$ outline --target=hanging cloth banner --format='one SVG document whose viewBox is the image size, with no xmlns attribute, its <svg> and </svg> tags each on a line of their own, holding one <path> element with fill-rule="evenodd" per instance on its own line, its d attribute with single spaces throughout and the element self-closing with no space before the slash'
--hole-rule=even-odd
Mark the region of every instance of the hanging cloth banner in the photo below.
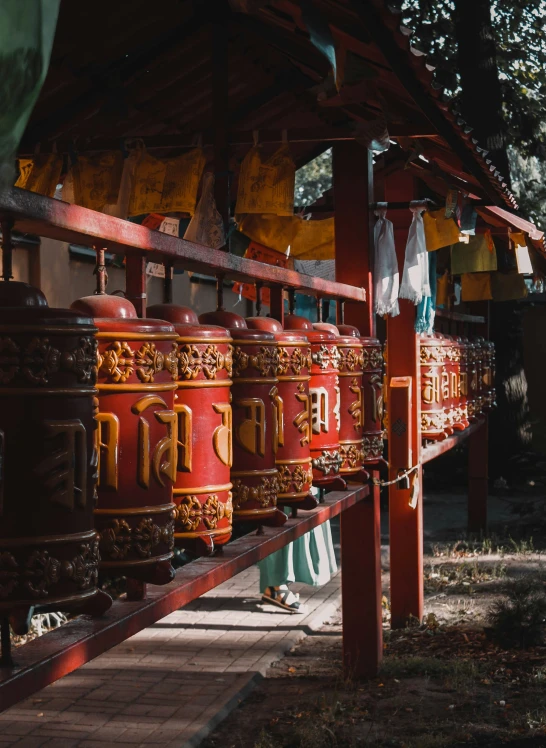
<svg viewBox="0 0 546 748">
<path fill-rule="evenodd" d="M 72 174 L 74 194 L 74 203 L 83 207 L 98 211 L 102 211 L 106 204 L 115 203 L 118 199 L 124 162 L 122 151 L 110 151 L 91 156 L 79 155 L 72 169 Z"/>
<path fill-rule="evenodd" d="M 310 41 L 317 50 L 326 57 L 332 69 L 334 80 L 338 88 L 337 74 L 336 53 L 335 43 L 332 32 L 327 19 L 315 6 L 315 3 L 310 0 L 300 0 L 302 15 L 302 19 L 306 26 L 309 33 Z"/>
<path fill-rule="evenodd" d="M 375 313 L 381 316 L 389 315 L 393 317 L 399 314 L 398 296 L 399 292 L 399 272 L 394 240 L 393 223 L 386 218 L 386 208 L 380 208 L 374 212 L 379 217 L 374 227 L 374 265 L 375 287 L 374 309 Z"/>
<path fill-rule="evenodd" d="M 459 230 L 453 218 L 445 218 L 445 209 L 437 209 L 439 210 L 426 211 L 423 216 L 423 220 L 426 244 L 427 251 L 435 251 L 443 247 L 458 243 L 459 239 Z"/>
<path fill-rule="evenodd" d="M 283 217 L 266 214 L 248 214 L 239 222 L 239 230 L 256 243 L 286 255 L 288 248 L 292 246 L 300 225 L 302 221 L 300 217 L 294 215 Z"/>
<path fill-rule="evenodd" d="M 469 242 L 453 244 L 451 248 L 451 271 L 452 275 L 458 275 L 466 273 L 488 272 L 497 270 L 497 259 L 495 246 L 489 231 L 487 231 L 483 234 L 479 234 L 473 237 L 469 237 Z"/>
<path fill-rule="evenodd" d="M 498 272 L 492 274 L 491 283 L 492 297 L 495 302 L 518 300 L 524 298 L 528 295 L 528 290 L 524 279 L 522 275 L 516 272 L 512 272 L 506 273 Z"/>
<path fill-rule="evenodd" d="M 415 323 L 414 328 L 416 333 L 432 334 L 434 331 L 434 327 L 436 307 L 436 278 L 437 256 L 435 252 L 428 253 L 430 287 L 431 295 L 424 295 L 417 307 Z"/>
<path fill-rule="evenodd" d="M 188 226 L 184 235 L 184 239 L 215 249 L 219 249 L 225 245 L 225 237 L 223 221 L 221 216 L 216 207 L 214 195 L 214 174 L 210 172 L 206 172 L 203 178 L 203 183 L 202 192 L 194 214 Z"/>
<path fill-rule="evenodd" d="M 63 163 L 62 155 L 54 154 L 37 154 L 31 159 L 20 159 L 19 163 L 20 175 L 14 186 L 49 197 L 53 197 L 60 179 Z"/>
<path fill-rule="evenodd" d="M 20 0 L 2 0 L 0 15 L 0 79 L 2 83 L 2 109 L 0 119 L 0 189 L 12 185 L 15 177 L 14 166 L 18 147 L 48 71 L 60 4 L 60 0 L 33 0 L 32 4 Z M 37 189 L 31 191 L 53 196 L 54 191 L 43 192 Z"/>
<path fill-rule="evenodd" d="M 244 257 L 279 267 L 286 268 L 289 263 L 289 257 L 266 246 L 263 246 L 255 242 L 251 242 L 245 252 Z M 235 294 L 239 294 L 245 298 L 253 301 L 257 301 L 257 290 L 255 284 L 239 283 L 235 283 L 232 290 Z M 264 286 L 261 290 L 261 300 L 263 305 L 270 306 L 270 289 Z"/>
<path fill-rule="evenodd" d="M 330 218 L 318 220 L 306 220 L 296 217 L 299 224 L 291 247 L 290 256 L 302 260 L 330 260 L 335 258 L 335 222 L 334 218 Z"/>
<path fill-rule="evenodd" d="M 466 302 L 475 301 L 491 300 L 493 297 L 491 287 L 491 278 L 492 274 L 488 272 L 481 272 L 477 273 L 470 273 L 461 275 L 461 300 Z"/>
<path fill-rule="evenodd" d="M 412 222 L 409 229 L 406 247 L 404 269 L 400 289 L 399 298 L 411 300 L 416 306 L 421 300 L 423 296 L 430 296 L 429 267 L 428 256 L 426 248 L 424 228 L 422 213 L 426 208 L 422 205 L 410 205 L 410 209 L 413 214 Z"/>
<path fill-rule="evenodd" d="M 450 290 L 450 278 L 447 269 L 442 276 L 437 277 L 436 290 L 436 306 L 447 307 L 449 306 Z"/>
<path fill-rule="evenodd" d="M 202 149 L 198 148 L 176 158 L 163 161 L 150 156 L 145 150 L 140 150 L 140 156 L 136 165 L 132 192 L 129 207 L 129 216 L 140 215 L 155 212 L 185 212 L 193 214 L 195 207 L 199 184 L 205 161 Z"/>
<path fill-rule="evenodd" d="M 261 149 L 258 145 L 254 146 L 244 158 L 240 169 L 235 216 L 252 213 L 267 213 L 282 216 L 293 216 L 294 209 L 295 165 L 291 156 L 288 144 L 284 144 L 267 161 L 262 161 Z"/>
</svg>

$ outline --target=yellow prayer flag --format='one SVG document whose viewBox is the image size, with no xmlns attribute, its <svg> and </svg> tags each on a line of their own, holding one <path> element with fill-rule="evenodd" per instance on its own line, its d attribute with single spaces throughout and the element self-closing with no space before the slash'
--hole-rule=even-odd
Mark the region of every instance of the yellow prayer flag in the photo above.
<svg viewBox="0 0 546 748">
<path fill-rule="evenodd" d="M 491 273 L 487 272 L 473 273 L 463 274 L 461 278 L 461 295 L 462 301 L 475 301 L 490 300 L 493 298 L 491 288 Z"/>
<path fill-rule="evenodd" d="M 248 214 L 239 222 L 239 230 L 253 241 L 259 244 L 285 254 L 288 248 L 292 246 L 301 221 L 299 217 L 294 215 L 290 216 L 282 217 L 274 215 L 252 214 Z"/>
<path fill-rule="evenodd" d="M 522 275 L 516 272 L 510 272 L 506 273 L 499 272 L 492 274 L 491 290 L 492 288 L 492 299 L 496 302 L 516 300 L 524 298 L 528 295 L 528 290 L 524 279 Z"/>
<path fill-rule="evenodd" d="M 320 220 L 304 220 L 300 219 L 300 224 L 292 245 L 290 254 L 294 259 L 305 260 L 318 260 L 335 259 L 335 218 L 328 218 Z"/>
<path fill-rule="evenodd" d="M 467 273 L 473 273 L 493 271 L 497 270 L 497 262 L 496 251 L 490 233 L 486 232 L 485 234 L 479 234 L 475 236 L 469 236 L 469 243 L 461 243 L 453 244 L 451 248 L 451 275 L 461 275 Z"/>
<path fill-rule="evenodd" d="M 75 204 L 100 212 L 106 205 L 117 202 L 119 192 L 124 159 L 121 151 L 110 151 L 91 156 L 79 155 L 72 169 L 72 175 L 74 187 L 74 200 Z"/>
<path fill-rule="evenodd" d="M 63 164 L 62 156 L 55 154 L 37 154 L 31 159 L 20 159 L 19 163 L 20 171 L 20 175 L 15 184 L 15 186 L 23 189 L 50 197 L 54 196 L 57 185 L 59 182 Z"/>
<path fill-rule="evenodd" d="M 175 212 L 184 212 L 193 215 L 195 210 L 199 185 L 206 160 L 202 148 L 196 148 L 178 157 L 165 161 L 166 169 L 165 174 L 160 209 L 160 213 Z"/>
<path fill-rule="evenodd" d="M 443 275 L 437 278 L 436 295 L 436 306 L 448 306 L 449 298 L 449 285 L 450 287 L 448 271 L 446 271 Z"/>
<path fill-rule="evenodd" d="M 284 144 L 267 160 L 262 160 L 261 150 L 259 146 L 254 146 L 244 158 L 240 169 L 236 210 L 236 216 L 252 213 L 267 213 L 282 216 L 292 216 L 294 207 L 295 165 L 291 156 L 288 144 Z"/>
<path fill-rule="evenodd" d="M 459 229 L 453 218 L 445 218 L 445 209 L 424 212 L 423 217 L 426 245 L 427 251 L 435 251 L 443 247 L 457 243 L 459 240 Z"/>
</svg>

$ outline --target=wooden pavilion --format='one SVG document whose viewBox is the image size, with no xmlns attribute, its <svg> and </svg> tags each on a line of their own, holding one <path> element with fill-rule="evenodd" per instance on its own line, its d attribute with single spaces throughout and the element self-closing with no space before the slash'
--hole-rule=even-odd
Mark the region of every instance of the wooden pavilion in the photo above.
<svg viewBox="0 0 546 748">
<path fill-rule="evenodd" d="M 373 231 L 375 202 L 388 202 L 401 267 L 410 218 L 409 201 L 428 199 L 441 207 L 450 189 L 464 193 L 501 243 L 508 242 L 510 229 L 525 231 L 542 253 L 542 234 L 520 217 L 505 179 L 436 85 L 434 71 L 382 0 L 230 0 L 166 0 L 157 4 L 136 0 L 130 3 L 63 3 L 49 73 L 20 147 L 20 156 L 53 152 L 65 155 L 66 164 L 79 154 L 122 148 L 138 139 L 158 158 L 176 155 L 202 141 L 215 181 L 215 201 L 226 225 L 234 211 L 239 165 L 257 136 L 266 149 L 286 139 L 298 167 L 333 147 L 333 188 L 319 209 L 335 215 L 335 283 L 246 259 L 222 249 L 208 248 L 117 218 L 17 188 L 0 193 L 0 220 L 15 231 L 125 255 L 126 293 L 142 317 L 146 315 L 146 263 L 150 260 L 225 279 L 264 283 L 271 290 L 271 316 L 283 321 L 286 290 L 337 301 L 338 312 L 365 335 L 375 335 L 376 321 L 373 312 Z M 331 517 L 341 513 L 342 541 L 344 654 L 347 668 L 357 676 L 377 672 L 382 650 L 380 542 L 378 470 L 374 471 L 369 485 L 351 486 L 349 491 L 329 494 L 324 505 L 258 537 L 248 536 L 228 546 L 222 556 L 197 561 L 181 569 L 171 585 L 150 589 L 145 600 L 119 602 L 99 621 L 78 620 L 23 647 L 16 669 L 1 669 L 0 688 L 4 708 L 63 675 Z M 422 489 L 422 465 L 469 437 L 469 523 L 472 530 L 485 528 L 487 489 L 487 416 L 456 436 L 422 448 L 420 414 L 419 338 L 414 330 L 415 306 L 401 301 L 401 315 L 386 321 L 388 380 L 405 377 L 410 384 L 401 397 L 389 400 L 389 429 L 401 419 L 410 434 L 411 461 Z M 409 616 L 423 617 L 423 506 L 395 482 L 402 467 L 389 455 L 392 625 L 402 627 Z M 446 333 L 487 333 L 488 305 L 483 303 L 456 313 L 442 312 L 438 324 Z M 316 47 L 317 13 L 332 38 L 344 78 L 336 90 L 331 60 Z M 388 131 L 390 150 L 375 154 L 365 146 L 378 123 Z M 47 275 L 47 259 L 42 258 L 42 275 Z"/>
</svg>

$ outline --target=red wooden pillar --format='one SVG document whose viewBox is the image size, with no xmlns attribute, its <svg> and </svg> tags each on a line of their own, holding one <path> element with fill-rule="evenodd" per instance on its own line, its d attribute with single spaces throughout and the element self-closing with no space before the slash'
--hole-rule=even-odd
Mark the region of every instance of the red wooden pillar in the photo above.
<svg viewBox="0 0 546 748">
<path fill-rule="evenodd" d="M 471 434 L 468 440 L 468 532 L 473 533 L 485 533 L 487 528 L 488 471 L 488 420 L 486 416 L 484 424 L 477 430 Z"/>
<path fill-rule="evenodd" d="M 420 468 L 412 479 L 419 482 L 419 497 L 415 508 L 410 507 L 410 491 L 395 484 L 389 487 L 389 530 L 390 558 L 391 626 L 395 628 L 403 627 L 410 616 L 423 618 L 423 546 L 422 472 Z M 410 377 L 412 381 L 409 425 L 412 448 L 411 460 L 414 466 L 420 461 L 421 448 L 419 339 L 414 330 L 415 318 L 415 306 L 408 301 L 400 300 L 400 316 L 387 319 L 387 381 L 389 385 L 393 377 Z M 402 276 L 407 236 L 412 217 L 409 209 L 388 212 L 388 217 L 394 224 L 396 249 L 400 273 Z M 416 197 L 414 183 L 410 175 L 403 172 L 398 172 L 386 179 L 386 201 L 409 201 Z M 397 477 L 399 465 L 395 465 L 391 457 L 392 439 L 390 435 L 394 429 L 401 428 L 397 413 L 391 412 L 389 391 L 388 398 L 389 481 Z"/>
<path fill-rule="evenodd" d="M 368 677 L 376 674 L 382 658 L 381 553 L 379 487 L 372 485 L 369 499 L 356 505 L 341 515 L 342 608 L 343 620 L 343 652 L 345 673 L 351 677 Z M 373 201 L 373 161 L 371 152 L 354 142 L 348 141 L 334 145 L 333 165 L 335 212 L 336 281 L 366 288 L 367 305 L 345 302 L 345 323 L 357 326 L 362 335 L 375 335 L 375 319 L 373 313 L 372 252 L 371 227 L 367 218 L 369 214 L 369 203 Z"/>
<path fill-rule="evenodd" d="M 345 673 L 349 677 L 372 677 L 377 673 L 382 657 L 383 646 L 382 633 L 382 603 L 381 568 L 380 491 L 379 486 L 372 485 L 369 499 L 358 503 L 341 514 L 342 617 L 343 623 L 343 656 Z M 379 477 L 379 471 L 372 471 L 372 480 Z"/>
<path fill-rule="evenodd" d="M 284 326 L 284 290 L 282 286 L 271 286 L 270 291 L 270 316 L 280 322 Z"/>
<path fill-rule="evenodd" d="M 144 254 L 131 253 L 126 255 L 126 298 L 133 303 L 136 309 L 138 316 L 142 318 L 146 316 L 146 300 L 147 296 L 146 281 L 146 258 Z"/>
</svg>

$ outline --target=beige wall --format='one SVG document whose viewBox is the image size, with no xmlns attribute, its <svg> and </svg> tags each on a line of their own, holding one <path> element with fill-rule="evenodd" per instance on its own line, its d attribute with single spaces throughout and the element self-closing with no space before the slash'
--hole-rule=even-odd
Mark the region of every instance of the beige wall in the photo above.
<svg viewBox="0 0 546 748">
<path fill-rule="evenodd" d="M 39 253 L 40 285 L 51 307 L 69 307 L 72 302 L 80 297 L 93 294 L 95 289 L 96 280 L 93 274 L 93 265 L 89 262 L 79 262 L 69 258 L 68 244 L 44 238 L 39 249 L 30 250 Z M 173 302 L 191 307 L 199 314 L 216 308 L 216 292 L 214 286 L 191 282 L 188 274 L 174 275 L 173 286 Z M 147 302 L 149 306 L 163 301 L 163 279 L 149 277 L 147 283 Z M 125 272 L 121 269 L 108 267 L 108 291 L 125 290 Z M 224 294 L 225 309 L 231 309 L 244 316 L 249 314 L 245 301 L 237 303 L 238 297 L 226 288 Z M 28 257 L 26 270 L 27 278 L 19 278 L 28 281 Z M 23 259 L 20 272 L 24 272 Z M 17 250 L 15 260 L 19 259 Z"/>
</svg>

